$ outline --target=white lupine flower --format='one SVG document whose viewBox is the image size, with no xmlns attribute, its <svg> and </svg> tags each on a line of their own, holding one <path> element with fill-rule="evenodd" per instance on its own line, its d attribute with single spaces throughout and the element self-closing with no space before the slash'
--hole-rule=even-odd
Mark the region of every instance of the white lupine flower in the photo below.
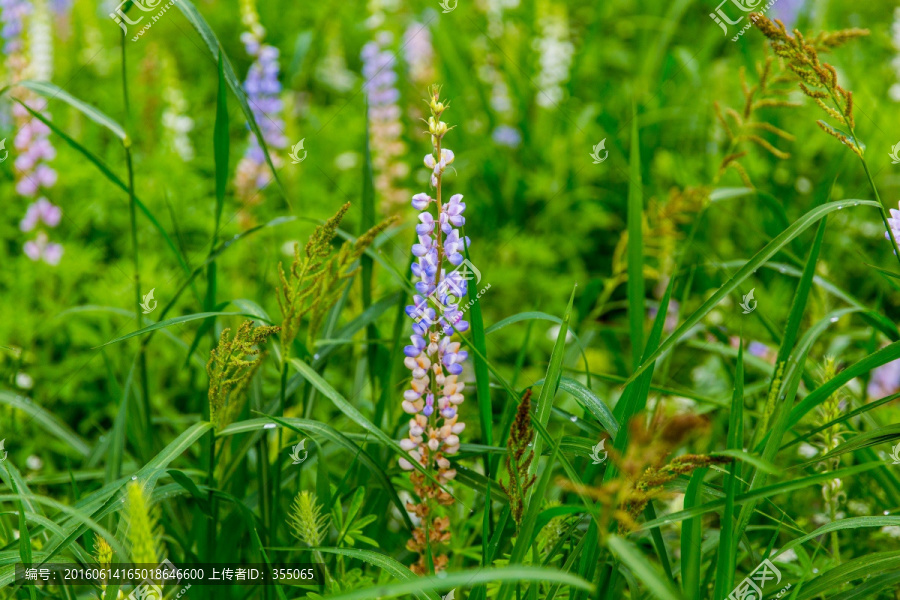
<svg viewBox="0 0 900 600">
<path fill-rule="evenodd" d="M 540 70 L 535 81 L 539 88 L 536 97 L 536 101 L 542 108 L 555 108 L 564 98 L 564 91 L 562 86 L 567 82 L 574 52 L 574 47 L 569 38 L 569 30 L 567 18 L 564 12 L 546 15 L 541 21 L 542 37 L 535 41 L 534 48 L 539 54 Z"/>
</svg>

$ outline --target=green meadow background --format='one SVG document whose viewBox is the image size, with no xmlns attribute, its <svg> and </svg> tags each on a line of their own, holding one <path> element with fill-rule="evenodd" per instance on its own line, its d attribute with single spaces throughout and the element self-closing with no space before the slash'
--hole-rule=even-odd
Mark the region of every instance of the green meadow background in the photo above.
<svg viewBox="0 0 900 600">
<path fill-rule="evenodd" d="M 236 1 L 179 0 L 134 43 L 107 16 L 116 6 L 78 0 L 45 8 L 51 14 L 53 85 L 16 85 L 7 55 L 0 69 L 0 132 L 10 156 L 0 166 L 0 433 L 8 457 L 0 463 L 0 598 L 98 598 L 97 586 L 19 587 L 11 579 L 16 562 L 92 562 L 97 536 L 118 539 L 116 562 L 130 562 L 131 545 L 121 494 L 135 477 L 145 484 L 162 554 L 175 562 L 325 562 L 336 578 L 332 586 L 192 587 L 187 598 L 442 598 L 640 599 L 722 599 L 764 560 L 775 558 L 788 599 L 900 599 L 900 467 L 890 456 L 900 439 L 898 306 L 900 270 L 879 212 L 900 200 L 900 164 L 892 163 L 900 105 L 900 18 L 892 1 L 779 1 L 768 16 L 793 14 L 802 32 L 866 27 L 869 34 L 821 55 L 852 95 L 863 160 L 821 129 L 818 119 L 842 129 L 785 75 L 772 83 L 794 107 L 764 105 L 753 110 L 760 142 L 730 140 L 716 111 L 742 110 L 770 49 L 755 26 L 733 42 L 712 19 L 713 0 L 626 1 L 462 0 L 448 13 L 436 2 L 259 2 L 266 44 L 279 49 L 284 148 L 270 147 L 278 177 L 247 206 L 235 191 L 235 172 L 252 136 L 237 88 L 253 62 L 241 41 L 241 8 Z M 392 33 L 403 148 L 393 161 L 409 168 L 395 183 L 409 194 L 427 191 L 426 85 L 438 82 L 449 101 L 447 145 L 457 156 L 443 191 L 465 195 L 469 256 L 487 289 L 470 312 L 461 440 L 447 573 L 420 577 L 410 573 L 409 519 L 398 507 L 413 491 L 392 441 L 404 438 L 408 419 L 399 406 L 410 374 L 401 362 L 412 324 L 402 310 L 411 300 L 408 268 L 417 214 L 407 202 L 392 206 L 375 187 L 361 49 L 381 31 Z M 374 244 L 332 308 L 313 348 L 298 342 L 291 355 L 304 366 L 281 372 L 277 335 L 247 391 L 247 404 L 227 435 L 210 431 L 206 366 L 221 331 L 249 319 L 279 325 L 278 265 L 346 202 L 352 203 L 339 235 L 354 238 L 377 220 L 399 218 Z M 65 250 L 58 266 L 29 259 L 20 222 L 30 201 L 16 192 L 14 97 L 46 100 L 58 182 L 43 195 L 62 209 L 61 223 L 47 232 Z M 718 456 L 723 462 L 678 473 L 659 487 L 628 528 L 608 499 L 626 461 L 642 458 L 627 443 L 628 423 L 675 422 L 688 416 L 691 431 L 669 444 L 657 467 L 681 456 Z M 530 387 L 539 458 L 520 525 L 510 515 L 505 464 L 510 423 L 523 392 Z M 291 533 L 291 501 L 302 489 L 315 493 L 330 525 L 316 553 Z M 185 161 L 168 142 L 162 115 L 172 89 L 181 94 L 194 157 Z M 407 67 L 428 36 L 434 81 L 418 82 Z M 142 296 L 152 289 L 159 308 L 136 320 L 135 264 Z M 290 448 L 304 438 L 310 455 L 300 466 L 290 464 Z M 519 132 L 519 144 L 503 145 L 492 135 L 500 125 Z M 558 95 L 547 101 L 547 65 L 552 53 Z M 424 38 L 404 46 L 404 34 L 413 22 L 425 25 Z M 594 465 L 592 447 L 607 438 L 610 460 Z M 736 151 L 745 176 L 719 164 Z M 302 140 L 306 159 L 292 165 L 289 148 Z M 282 422 L 278 401 L 283 375 L 289 379 Z M 498 111 L 497 82 L 505 87 L 508 107 Z M 752 289 L 755 310 L 745 314 L 740 305 Z M 228 163 L 216 160 L 228 139 Z"/>
</svg>

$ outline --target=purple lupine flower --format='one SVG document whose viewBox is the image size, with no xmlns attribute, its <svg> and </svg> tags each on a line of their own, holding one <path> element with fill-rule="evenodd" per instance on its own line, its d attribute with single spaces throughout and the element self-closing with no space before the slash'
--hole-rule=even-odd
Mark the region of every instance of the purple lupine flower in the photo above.
<svg viewBox="0 0 900 600">
<path fill-rule="evenodd" d="M 521 143 L 522 137 L 520 132 L 516 128 L 506 125 L 499 125 L 494 130 L 492 134 L 492 138 L 496 144 L 513 148 L 518 147 Z"/>
<path fill-rule="evenodd" d="M 896 393 L 900 388 L 900 358 L 875 368 L 872 372 L 872 376 L 867 385 L 867 395 L 869 399 L 879 399 Z"/>
<path fill-rule="evenodd" d="M 900 245 L 900 210 L 891 208 L 890 211 L 890 216 L 887 220 L 895 241 Z M 889 232 L 885 231 L 885 238 L 889 241 L 891 240 L 891 236 Z"/>
<path fill-rule="evenodd" d="M 41 221 L 47 226 L 52 228 L 57 226 L 61 219 L 61 209 L 53 204 L 46 198 L 42 197 L 28 207 L 25 217 L 21 220 L 20 225 L 21 231 L 26 232 L 32 231 Z"/>
<path fill-rule="evenodd" d="M 35 118 L 22 105 L 14 104 L 12 114 L 17 130 L 13 143 L 15 158 L 13 163 L 16 173 L 15 193 L 28 198 L 39 198 L 30 204 L 19 224 L 22 232 L 30 232 L 42 225 L 46 228 L 55 228 L 61 220 L 61 209 L 52 204 L 44 194 L 57 183 L 57 173 L 47 163 L 55 158 L 56 152 L 49 138 L 51 131 L 47 125 Z M 0 0 L 0 34 L 3 38 L 10 78 L 14 82 L 26 78 L 49 80 L 52 75 L 52 33 L 50 27 L 50 17 L 45 6 L 37 6 L 25 0 Z M 42 260 L 51 265 L 58 264 L 62 256 L 62 246 L 49 241 L 47 233 L 44 229 L 37 232 L 36 237 L 23 245 L 23 252 L 34 261 Z M 23 100 L 28 107 L 49 117 L 43 101 L 30 94 Z M 30 34 L 27 54 L 22 38 L 27 24 Z"/>
<path fill-rule="evenodd" d="M 258 15 L 244 15 L 244 24 L 250 29 L 241 34 L 241 39 L 248 54 L 254 58 L 243 85 L 254 118 L 259 126 L 266 145 L 272 150 L 283 150 L 289 143 L 284 135 L 283 102 L 280 96 L 282 89 L 280 81 L 279 50 L 272 46 L 264 44 L 265 29 L 258 23 Z M 257 193 L 268 185 L 272 177 L 268 170 L 265 154 L 255 135 L 251 132 L 249 136 L 249 145 L 237 167 L 236 184 L 239 195 L 248 203 Z M 279 155 L 274 153 L 270 156 L 275 166 L 279 166 L 281 162 Z"/>
<path fill-rule="evenodd" d="M 11 55 L 21 51 L 24 45 L 22 37 L 25 25 L 25 20 L 33 11 L 32 1 L 26 0 L 0 0 L 0 36 L 4 41 L 3 49 L 5 54 Z"/>
<path fill-rule="evenodd" d="M 49 242 L 47 234 L 43 231 L 37 233 L 36 239 L 28 241 L 24 245 L 24 252 L 31 260 L 36 261 L 42 260 L 48 264 L 55 266 L 60 262 L 64 250 L 60 244 Z"/>
<path fill-rule="evenodd" d="M 375 187 L 382 200 L 382 204 L 386 210 L 393 210 L 404 202 L 409 192 L 401 187 L 399 181 L 408 176 L 408 166 L 397 159 L 405 153 L 405 145 L 402 140 L 403 127 L 401 123 L 401 111 L 398 105 L 400 93 L 396 86 L 398 79 L 395 55 L 388 49 L 393 39 L 389 32 L 383 31 L 377 34 L 374 41 L 364 44 L 360 55 L 363 62 L 362 73 L 365 80 L 363 90 L 367 97 L 372 163 L 375 174 Z"/>
<path fill-rule="evenodd" d="M 464 383 L 458 381 L 468 354 L 453 337 L 454 333 L 467 331 L 468 327 L 458 303 L 467 293 L 467 280 L 453 267 L 462 263 L 464 247 L 469 245 L 469 239 L 461 234 L 459 228 L 466 222 L 463 216 L 466 206 L 458 193 L 442 204 L 423 192 L 412 197 L 412 206 L 420 211 L 417 228 L 418 240 L 411 250 L 416 259 L 412 267 L 417 293 L 405 311 L 414 321 L 412 343 L 404 348 L 405 364 L 412 372 L 411 388 L 404 392 L 403 410 L 411 415 L 409 436 L 400 445 L 425 467 L 439 467 L 438 477 L 443 483 L 452 479 L 456 474 L 444 456 L 456 453 L 459 447 L 459 435 L 466 425 L 458 421 L 457 407 L 463 400 Z M 438 91 L 434 88 L 429 123 L 434 149 L 424 160 L 440 199 L 443 176 L 455 157 L 452 151 L 440 146 L 448 128 L 440 119 L 447 106 L 439 100 Z M 400 466 L 407 471 L 415 468 L 407 459 L 400 459 Z M 428 211 L 433 201 L 437 206 L 436 216 Z"/>
<path fill-rule="evenodd" d="M 403 34 L 402 47 L 410 78 L 417 87 L 424 87 L 434 81 L 433 50 L 431 33 L 428 26 L 417 21 L 412 21 Z"/>
<path fill-rule="evenodd" d="M 781 20 L 789 31 L 793 29 L 800 14 L 806 4 L 806 0 L 779 0 L 771 7 L 772 18 Z"/>
</svg>

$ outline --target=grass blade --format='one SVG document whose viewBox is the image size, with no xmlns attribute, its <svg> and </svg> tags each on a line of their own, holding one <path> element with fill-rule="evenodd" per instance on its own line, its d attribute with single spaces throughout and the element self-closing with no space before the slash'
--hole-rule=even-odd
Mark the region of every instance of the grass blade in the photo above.
<svg viewBox="0 0 900 600">
<path fill-rule="evenodd" d="M 645 316 L 645 286 L 643 268 L 643 192 L 641 178 L 640 147 L 637 113 L 637 109 L 633 106 L 628 196 L 627 217 L 627 284 L 628 312 L 633 369 L 638 369 L 644 347 L 643 338 L 643 328 Z"/>
<path fill-rule="evenodd" d="M 648 357 L 641 364 L 629 378 L 626 383 L 631 383 L 663 354 L 671 349 L 681 338 L 705 316 L 728 294 L 733 291 L 756 270 L 790 242 L 813 224 L 827 215 L 848 205 L 880 207 L 879 203 L 869 200 L 845 200 L 827 203 L 812 209 L 771 241 L 748 261 L 723 285 L 714 293 L 693 313 Z"/>
<path fill-rule="evenodd" d="M 607 545 L 614 555 L 634 573 L 635 577 L 643 583 L 652 596 L 660 600 L 682 600 L 677 592 L 665 578 L 656 570 L 650 566 L 646 559 L 633 544 L 615 535 L 611 535 L 607 540 Z"/>
<path fill-rule="evenodd" d="M 560 382 L 568 328 L 577 287 L 572 290 L 563 322 L 560 327 L 540 393 L 534 409 L 534 418 L 540 425 L 542 429 L 546 427 L 550 416 L 551 410 Z M 536 456 L 540 456 L 543 441 L 541 436 L 537 436 L 534 442 L 534 452 Z M 538 461 L 533 461 L 529 469 L 530 474 L 536 473 Z"/>
<path fill-rule="evenodd" d="M 190 0 L 180 0 L 174 4 L 193 26 L 205 43 L 214 59 L 221 57 L 222 69 L 225 80 L 237 99 L 251 130 L 254 134 L 269 166 L 273 177 L 282 196 L 286 198 L 285 192 L 269 152 L 265 139 L 249 105 L 248 99 L 227 55 L 221 48 L 220 42 L 206 21 Z"/>
</svg>

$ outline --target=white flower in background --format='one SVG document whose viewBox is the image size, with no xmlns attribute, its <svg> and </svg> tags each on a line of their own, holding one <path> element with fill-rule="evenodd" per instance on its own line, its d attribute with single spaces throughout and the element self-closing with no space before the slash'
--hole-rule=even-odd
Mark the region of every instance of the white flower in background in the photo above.
<svg viewBox="0 0 900 600">
<path fill-rule="evenodd" d="M 26 465 L 28 469 L 33 470 L 40 470 L 43 466 L 43 462 L 38 456 L 34 455 L 30 455 L 26 460 Z"/>
<path fill-rule="evenodd" d="M 195 155 L 195 151 L 189 136 L 194 127 L 194 120 L 187 116 L 189 108 L 184 94 L 179 85 L 178 74 L 174 62 L 169 55 L 163 53 L 161 58 L 162 66 L 163 91 L 162 95 L 164 104 L 162 123 L 166 145 L 184 161 L 191 161 Z"/>
<path fill-rule="evenodd" d="M 795 562 L 798 558 L 796 553 L 793 549 L 789 549 L 789 550 L 782 552 L 776 556 L 773 560 L 774 562 L 783 563 L 788 563 Z"/>
<path fill-rule="evenodd" d="M 31 77 L 39 81 L 50 81 L 53 73 L 53 34 L 50 14 L 44 2 L 35 2 L 35 9 L 30 22 L 29 33 L 29 45 Z"/>
<path fill-rule="evenodd" d="M 895 539 L 900 539 L 900 526 L 883 526 L 880 531 L 886 534 Z"/>
<path fill-rule="evenodd" d="M 355 168 L 360 164 L 360 156 L 357 152 L 349 151 L 336 155 L 334 163 L 339 170 L 347 170 Z"/>
<path fill-rule="evenodd" d="M 515 36 L 515 26 L 503 20 L 503 11 L 517 7 L 520 0 L 483 0 L 477 5 L 486 15 L 488 25 L 487 29 L 488 35 L 478 36 L 473 42 L 475 62 L 475 72 L 479 80 L 489 87 L 489 102 L 492 109 L 497 114 L 499 123 L 491 134 L 494 144 L 514 149 L 521 144 L 522 136 L 518 129 L 509 124 L 515 121 L 515 116 L 509 90 L 503 71 L 496 66 L 503 62 L 495 49 L 505 43 L 503 39 L 508 29 Z"/>
<path fill-rule="evenodd" d="M 376 29 L 385 23 L 387 13 L 395 12 L 399 6 L 399 0 L 369 0 L 368 5 L 368 11 L 370 15 L 366 22 L 366 26 L 370 29 Z"/>
<path fill-rule="evenodd" d="M 819 454 L 819 449 L 809 443 L 803 442 L 798 448 L 798 454 L 805 458 L 809 459 L 813 458 Z"/>
<path fill-rule="evenodd" d="M 871 512 L 871 507 L 866 503 L 861 501 L 855 500 L 849 500 L 847 504 L 848 510 L 853 514 L 858 516 L 865 515 L 869 515 Z"/>
<path fill-rule="evenodd" d="M 493 39 L 503 34 L 505 23 L 503 19 L 503 11 L 517 8 L 520 4 L 520 0 L 481 0 L 478 4 L 479 9 L 486 13 L 488 20 L 488 33 Z"/>
<path fill-rule="evenodd" d="M 894 9 L 894 20 L 892 24 L 891 31 L 892 42 L 897 53 L 892 60 L 891 64 L 896 74 L 898 80 L 900 80 L 900 6 Z M 896 102 L 900 102 L 900 82 L 892 85 L 889 91 L 890 98 Z"/>
<path fill-rule="evenodd" d="M 316 79 L 337 92 L 342 93 L 350 91 L 356 83 L 356 75 L 348 69 L 345 57 L 337 37 L 333 36 L 329 39 L 327 52 L 324 58 L 318 62 L 315 73 Z"/>
<path fill-rule="evenodd" d="M 565 95 L 563 86 L 569 79 L 571 65 L 574 52 L 574 46 L 570 40 L 570 35 L 568 21 L 564 7 L 554 6 L 554 10 L 540 19 L 541 37 L 534 42 L 534 48 L 539 54 L 539 62 L 540 68 L 536 80 L 538 88 L 536 99 L 539 106 L 546 108 L 554 108 L 563 100 Z"/>
<path fill-rule="evenodd" d="M 22 372 L 18 372 L 15 379 L 17 388 L 28 390 L 32 388 L 34 383 L 32 377 L 26 373 Z"/>
</svg>

